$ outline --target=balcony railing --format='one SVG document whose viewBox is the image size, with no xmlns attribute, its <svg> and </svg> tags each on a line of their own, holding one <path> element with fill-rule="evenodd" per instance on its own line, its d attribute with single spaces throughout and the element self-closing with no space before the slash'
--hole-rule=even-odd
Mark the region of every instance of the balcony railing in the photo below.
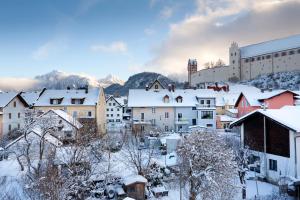
<svg viewBox="0 0 300 200">
<path fill-rule="evenodd" d="M 189 124 L 189 120 L 187 119 L 181 118 L 177 118 L 175 122 L 175 124 Z"/>
</svg>

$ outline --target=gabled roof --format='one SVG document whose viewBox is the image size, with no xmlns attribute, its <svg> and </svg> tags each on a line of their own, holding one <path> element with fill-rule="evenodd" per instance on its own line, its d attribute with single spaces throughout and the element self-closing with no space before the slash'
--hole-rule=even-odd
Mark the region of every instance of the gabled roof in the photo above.
<svg viewBox="0 0 300 200">
<path fill-rule="evenodd" d="M 32 106 L 33 105 L 34 105 L 44 90 L 40 90 L 42 91 L 25 92 L 21 92 L 20 94 L 27 103 L 27 104 Z"/>
<path fill-rule="evenodd" d="M 116 103 L 117 102 L 118 103 L 120 107 L 124 107 L 125 105 L 124 101 L 128 98 L 124 97 L 115 97 L 111 95 L 112 96 L 109 96 L 106 100 L 107 103 L 110 99 L 114 99 Z"/>
<path fill-rule="evenodd" d="M 6 107 L 16 96 L 24 105 L 24 106 L 28 107 L 29 106 L 22 96 L 21 97 L 20 93 L 14 92 L 0 92 L 0 108 Z"/>
<path fill-rule="evenodd" d="M 129 176 L 125 178 L 124 179 L 124 185 L 130 185 L 136 183 L 147 183 L 147 179 L 140 175 L 132 175 L 134 176 Z"/>
<path fill-rule="evenodd" d="M 298 94 L 289 90 L 274 90 L 272 91 L 267 91 L 263 92 L 259 91 L 260 92 L 252 91 L 245 91 L 241 92 L 241 93 L 237 99 L 235 103 L 235 107 L 237 107 L 239 102 L 243 95 L 245 97 L 248 102 L 251 106 L 261 106 L 261 101 L 272 98 L 276 96 L 280 95 L 286 92 L 289 93 L 291 93 L 295 96 L 299 95 Z"/>
<path fill-rule="evenodd" d="M 230 127 L 237 126 L 239 125 L 246 120 L 251 116 L 258 113 L 263 115 L 280 124 L 281 124 L 289 129 L 294 131 L 296 132 L 300 132 L 300 125 L 299 121 L 300 115 L 300 107 L 296 106 L 284 106 L 283 108 L 279 109 L 265 109 L 267 110 L 260 109 L 253 111 L 238 119 L 230 124 Z"/>
<path fill-rule="evenodd" d="M 300 46 L 300 34 L 296 35 L 295 35 L 279 39 L 272 40 L 264 42 L 246 46 L 240 48 L 241 54 L 241 58 L 246 58 L 254 56 L 262 55 L 280 51 L 282 51 L 295 48 L 299 48 Z"/>
<path fill-rule="evenodd" d="M 158 83 L 164 90 L 166 88 L 157 78 L 154 82 L 149 85 L 149 89 L 151 89 L 155 83 Z"/>
<path fill-rule="evenodd" d="M 45 90 L 43 93 L 36 102 L 34 106 L 93 106 L 97 105 L 98 101 L 100 95 L 102 90 L 99 88 L 90 88 L 87 93 L 84 89 L 72 90 Z M 61 103 L 57 105 L 50 104 L 50 99 L 62 99 Z M 84 100 L 83 104 L 72 104 L 72 99 L 84 99 Z"/>
<path fill-rule="evenodd" d="M 42 115 L 46 115 L 51 112 L 55 114 L 68 123 L 74 127 L 78 129 L 82 128 L 83 126 L 80 122 L 73 117 L 67 113 L 61 110 L 56 110 L 52 109 L 50 110 L 44 114 Z"/>
</svg>

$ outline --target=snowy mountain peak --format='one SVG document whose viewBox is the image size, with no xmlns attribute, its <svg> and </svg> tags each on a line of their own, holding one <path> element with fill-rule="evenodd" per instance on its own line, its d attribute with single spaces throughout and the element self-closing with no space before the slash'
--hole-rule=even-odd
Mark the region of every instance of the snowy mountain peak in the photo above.
<svg viewBox="0 0 300 200">
<path fill-rule="evenodd" d="M 114 75 L 110 74 L 108 75 L 104 78 L 103 79 L 99 79 L 99 84 L 103 87 L 107 87 L 113 84 L 125 85 L 124 84 L 125 82 L 118 77 Z"/>
</svg>

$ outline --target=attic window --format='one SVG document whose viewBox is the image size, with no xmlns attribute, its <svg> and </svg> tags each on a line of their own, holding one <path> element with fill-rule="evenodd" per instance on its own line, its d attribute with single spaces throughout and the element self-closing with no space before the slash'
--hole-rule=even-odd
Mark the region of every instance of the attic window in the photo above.
<svg viewBox="0 0 300 200">
<path fill-rule="evenodd" d="M 169 96 L 167 95 L 166 96 L 165 95 L 163 99 L 164 103 L 169 103 Z"/>
<path fill-rule="evenodd" d="M 50 99 L 50 104 L 54 105 L 58 105 L 62 103 L 63 98 L 52 98 L 54 99 Z"/>
<path fill-rule="evenodd" d="M 177 103 L 182 103 L 183 99 L 181 96 L 178 96 L 176 99 Z"/>
<path fill-rule="evenodd" d="M 282 52 L 281 55 L 282 56 L 286 56 L 286 52 Z"/>
<path fill-rule="evenodd" d="M 293 55 L 295 53 L 292 49 L 290 52 L 289 50 L 289 55 Z"/>
<path fill-rule="evenodd" d="M 255 60 L 255 58 L 251 58 L 251 62 L 254 62 Z"/>
<path fill-rule="evenodd" d="M 274 57 L 278 57 L 279 55 L 277 52 L 274 56 Z"/>
<path fill-rule="evenodd" d="M 76 104 L 77 105 L 85 103 L 84 102 L 84 98 L 79 98 L 81 99 L 77 98 L 79 99 L 73 98 L 71 100 L 71 104 Z"/>
<path fill-rule="evenodd" d="M 267 54 L 266 59 L 270 59 L 271 57 L 272 56 L 268 55 Z"/>
<path fill-rule="evenodd" d="M 155 89 L 159 89 L 159 87 L 156 83 L 155 88 Z"/>
</svg>

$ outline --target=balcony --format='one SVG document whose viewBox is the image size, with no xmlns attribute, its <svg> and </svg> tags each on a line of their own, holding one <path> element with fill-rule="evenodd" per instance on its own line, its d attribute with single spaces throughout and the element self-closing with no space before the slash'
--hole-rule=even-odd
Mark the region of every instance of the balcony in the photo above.
<svg viewBox="0 0 300 200">
<path fill-rule="evenodd" d="M 187 119 L 182 118 L 178 118 L 177 120 L 176 118 L 175 124 L 180 125 L 182 125 L 189 124 L 189 120 Z"/>
<path fill-rule="evenodd" d="M 197 109 L 215 109 L 216 107 L 216 105 L 214 104 L 196 104 Z"/>
<path fill-rule="evenodd" d="M 139 119 L 133 119 L 133 124 L 138 125 L 151 125 L 152 124 L 150 120 L 146 120 L 142 119 L 138 120 Z"/>
</svg>

